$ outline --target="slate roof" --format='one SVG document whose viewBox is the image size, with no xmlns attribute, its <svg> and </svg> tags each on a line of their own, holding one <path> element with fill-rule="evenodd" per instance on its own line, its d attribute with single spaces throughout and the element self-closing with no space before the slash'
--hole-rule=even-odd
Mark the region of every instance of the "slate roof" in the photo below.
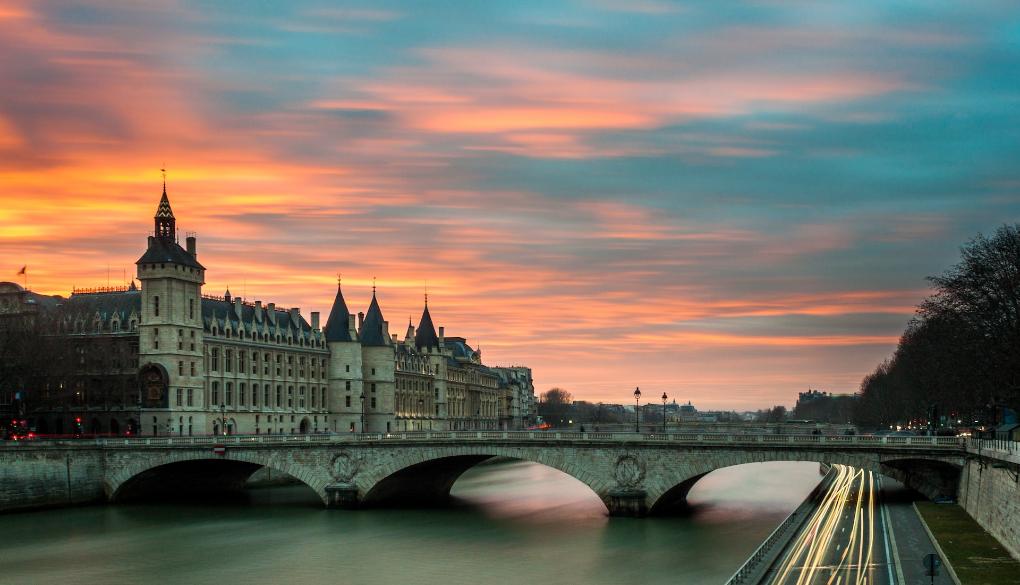
<svg viewBox="0 0 1020 585">
<path fill-rule="evenodd" d="M 205 269 L 196 259 L 177 243 L 169 238 L 155 237 L 150 237 L 147 251 L 136 262 L 136 264 L 173 263 L 199 269 Z"/>
<path fill-rule="evenodd" d="M 375 294 L 373 293 L 372 301 L 364 319 L 359 336 L 362 344 L 366 346 L 384 346 L 389 345 L 389 341 L 384 334 L 383 329 L 383 323 L 384 319 Z"/>
<path fill-rule="evenodd" d="M 350 313 L 338 283 L 337 293 L 327 320 L 325 331 L 324 330 L 326 342 L 343 342 L 352 341 L 349 329 L 349 317 Z"/>
<path fill-rule="evenodd" d="M 79 319 L 84 320 L 85 331 L 91 331 L 94 323 L 94 319 L 98 315 L 105 331 L 110 329 L 112 320 L 116 317 L 119 322 L 118 330 L 127 331 L 130 326 L 130 318 L 133 313 L 136 318 L 140 317 L 141 311 L 141 295 L 138 289 L 125 291 L 96 293 L 74 294 L 56 304 L 50 304 L 46 308 L 53 311 L 52 316 L 59 320 L 69 321 L 70 326 Z"/>
<path fill-rule="evenodd" d="M 274 336 L 278 334 L 286 336 L 288 329 L 295 338 L 304 337 L 307 341 L 318 337 L 304 317 L 299 317 L 297 326 L 293 323 L 289 310 L 283 309 L 274 309 L 275 315 L 275 324 L 269 320 L 268 307 L 264 306 L 260 308 L 244 303 L 240 304 L 240 317 L 234 303 L 224 300 L 203 298 L 201 302 L 202 315 L 204 328 L 208 332 L 214 325 L 222 332 L 228 323 L 235 331 L 242 322 L 247 332 L 256 331 L 260 333 L 266 332 Z"/>
<path fill-rule="evenodd" d="M 420 350 L 424 347 L 427 348 L 439 348 L 439 340 L 429 312 L 427 301 L 414 338 L 416 348 Z"/>
</svg>

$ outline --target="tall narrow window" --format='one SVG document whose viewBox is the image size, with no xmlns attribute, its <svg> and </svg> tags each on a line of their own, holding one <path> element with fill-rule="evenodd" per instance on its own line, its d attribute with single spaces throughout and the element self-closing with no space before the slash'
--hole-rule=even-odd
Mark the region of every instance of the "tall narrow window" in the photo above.
<svg viewBox="0 0 1020 585">
<path fill-rule="evenodd" d="M 189 299 L 189 319 L 194 319 L 194 299 Z"/>
<path fill-rule="evenodd" d="M 160 312 L 159 296 L 154 296 L 153 299 L 153 306 L 154 316 L 159 316 Z"/>
<path fill-rule="evenodd" d="M 187 406 L 193 406 L 193 389 L 189 388 L 188 390 L 187 388 Z"/>
</svg>

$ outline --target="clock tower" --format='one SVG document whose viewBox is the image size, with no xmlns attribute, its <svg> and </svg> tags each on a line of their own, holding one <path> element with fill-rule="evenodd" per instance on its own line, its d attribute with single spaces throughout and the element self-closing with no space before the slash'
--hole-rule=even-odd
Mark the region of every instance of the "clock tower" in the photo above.
<svg viewBox="0 0 1020 585">
<path fill-rule="evenodd" d="M 174 215 L 168 198 L 164 179 L 163 191 L 154 219 L 154 234 L 148 237 L 147 250 L 137 262 L 137 277 L 141 283 L 141 317 L 139 327 L 139 388 L 137 408 L 140 419 L 139 433 L 143 435 L 169 435 L 188 434 L 192 428 L 205 429 L 203 326 L 201 304 L 201 288 L 204 283 L 204 268 L 197 260 L 196 237 L 186 237 L 186 248 L 179 246 Z"/>
</svg>

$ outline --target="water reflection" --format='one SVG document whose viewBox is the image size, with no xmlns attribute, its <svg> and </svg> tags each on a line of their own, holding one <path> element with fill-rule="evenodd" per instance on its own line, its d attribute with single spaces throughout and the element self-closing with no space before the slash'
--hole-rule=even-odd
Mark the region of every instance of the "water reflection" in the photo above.
<svg viewBox="0 0 1020 585">
<path fill-rule="evenodd" d="M 251 490 L 245 502 L 141 504 L 48 511 L 0 516 L 6 537 L 0 547 L 5 582 L 22 584 L 59 582 L 209 584 L 240 583 L 463 584 L 520 582 L 549 584 L 721 583 L 819 480 L 816 465 L 775 462 L 727 468 L 707 476 L 690 491 L 691 513 L 684 517 L 645 519 L 608 519 L 602 502 L 583 484 L 555 470 L 531 463 L 518 462 L 472 468 L 453 489 L 459 505 L 448 509 L 343 511 L 322 510 L 316 496 L 304 486 Z"/>
</svg>

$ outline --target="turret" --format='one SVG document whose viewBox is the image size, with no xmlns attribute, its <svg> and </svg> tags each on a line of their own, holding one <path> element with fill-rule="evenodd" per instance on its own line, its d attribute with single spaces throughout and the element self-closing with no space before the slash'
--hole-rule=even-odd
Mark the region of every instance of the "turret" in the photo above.
<svg viewBox="0 0 1020 585">
<path fill-rule="evenodd" d="M 363 393 L 362 348 L 353 324 L 354 318 L 349 312 L 338 280 L 336 295 L 326 323 L 324 334 L 330 352 L 328 372 L 329 401 L 333 430 L 337 432 L 363 431 L 361 414 L 362 410 L 361 398 Z"/>
</svg>

